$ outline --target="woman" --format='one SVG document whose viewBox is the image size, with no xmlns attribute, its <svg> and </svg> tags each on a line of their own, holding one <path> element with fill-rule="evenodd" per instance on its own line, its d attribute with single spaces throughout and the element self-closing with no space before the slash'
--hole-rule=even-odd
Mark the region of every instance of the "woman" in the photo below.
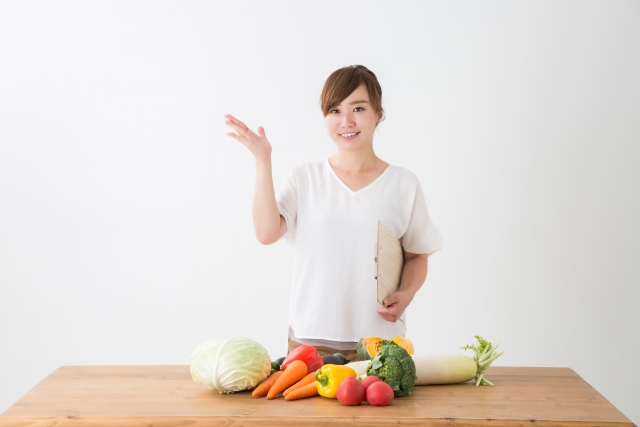
<svg viewBox="0 0 640 427">
<path fill-rule="evenodd" d="M 357 342 L 363 336 L 377 336 L 389 339 L 406 333 L 404 321 L 397 322 L 426 279 L 428 256 L 442 247 L 442 237 L 430 219 L 420 184 L 416 176 L 406 169 L 386 163 L 375 155 L 373 148 L 373 134 L 378 124 L 384 119 L 379 82 L 373 72 L 360 64 L 337 70 L 328 77 L 321 95 L 321 105 L 328 133 L 337 146 L 337 153 L 326 159 L 296 165 L 288 175 L 276 198 L 272 179 L 271 146 L 261 126 L 255 134 L 243 122 L 228 114 L 226 123 L 238 132 L 226 134 L 243 143 L 255 155 L 257 172 L 253 208 L 253 217 L 257 239 L 264 244 L 271 244 L 284 237 L 294 248 L 294 271 L 289 320 L 289 352 L 302 344 L 314 345 L 321 355 L 341 352 L 350 360 L 357 360 Z M 402 241 L 405 259 L 399 290 L 388 297 L 381 306 L 377 301 L 374 273 L 374 252 L 379 220 Z"/>
</svg>

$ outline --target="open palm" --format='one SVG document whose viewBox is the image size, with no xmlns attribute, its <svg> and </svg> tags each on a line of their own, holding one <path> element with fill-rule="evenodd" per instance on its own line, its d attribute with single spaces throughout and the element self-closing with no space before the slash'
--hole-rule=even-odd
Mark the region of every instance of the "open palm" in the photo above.
<svg viewBox="0 0 640 427">
<path fill-rule="evenodd" d="M 264 129 L 260 126 L 257 128 L 258 132 L 257 134 L 248 128 L 249 127 L 236 118 L 229 114 L 225 114 L 226 119 L 225 123 L 233 128 L 238 133 L 229 132 L 227 135 L 234 138 L 239 141 L 248 148 L 257 160 L 268 160 L 271 155 L 272 149 L 271 145 L 267 139 Z"/>
</svg>

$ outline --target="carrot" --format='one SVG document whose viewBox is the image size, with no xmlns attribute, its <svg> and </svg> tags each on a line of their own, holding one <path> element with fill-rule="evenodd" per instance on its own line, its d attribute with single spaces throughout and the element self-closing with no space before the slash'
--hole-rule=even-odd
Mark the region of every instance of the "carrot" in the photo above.
<svg viewBox="0 0 640 427">
<path fill-rule="evenodd" d="M 266 396 L 269 391 L 273 385 L 277 380 L 283 373 L 283 371 L 277 371 L 271 375 L 260 384 L 257 387 L 252 393 L 252 396 L 257 397 L 261 397 Z"/>
<path fill-rule="evenodd" d="M 292 391 L 302 387 L 310 383 L 315 381 L 315 376 L 316 372 L 315 371 L 308 374 L 299 381 L 290 387 L 285 390 L 283 394 L 285 397 Z"/>
<path fill-rule="evenodd" d="M 272 399 L 289 387 L 293 385 L 308 374 L 308 369 L 306 364 L 300 360 L 294 360 L 287 368 L 283 373 L 276 381 L 269 390 L 267 395 L 267 399 Z"/>
<path fill-rule="evenodd" d="M 315 381 L 297 389 L 292 391 L 285 396 L 285 400 L 287 401 L 301 399 L 315 396 L 319 395 L 316 384 Z"/>
</svg>

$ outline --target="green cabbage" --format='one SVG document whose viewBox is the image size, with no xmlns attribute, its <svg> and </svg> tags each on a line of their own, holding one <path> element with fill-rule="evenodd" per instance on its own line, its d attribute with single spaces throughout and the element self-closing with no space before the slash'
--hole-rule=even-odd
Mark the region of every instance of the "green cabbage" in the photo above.
<svg viewBox="0 0 640 427">
<path fill-rule="evenodd" d="M 205 385 L 208 389 L 215 389 L 226 394 L 249 389 L 254 387 L 267 378 L 271 369 L 271 362 L 270 357 L 266 349 L 258 343 L 248 338 L 234 337 L 232 338 L 219 338 L 203 343 L 196 348 L 190 358 L 190 369 L 193 380 L 198 383 Z"/>
</svg>

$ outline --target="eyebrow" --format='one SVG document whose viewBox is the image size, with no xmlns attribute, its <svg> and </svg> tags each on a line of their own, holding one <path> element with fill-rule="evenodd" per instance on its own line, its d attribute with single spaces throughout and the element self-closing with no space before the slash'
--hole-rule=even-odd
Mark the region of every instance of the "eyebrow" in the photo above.
<svg viewBox="0 0 640 427">
<path fill-rule="evenodd" d="M 359 101 L 354 101 L 349 104 L 351 105 L 361 103 L 368 103 L 367 101 L 363 100 L 357 100 Z"/>
</svg>

